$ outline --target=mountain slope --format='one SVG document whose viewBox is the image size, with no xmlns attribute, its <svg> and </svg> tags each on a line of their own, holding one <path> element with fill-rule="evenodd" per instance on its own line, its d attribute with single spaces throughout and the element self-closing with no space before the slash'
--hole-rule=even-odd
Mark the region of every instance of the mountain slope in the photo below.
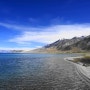
<svg viewBox="0 0 90 90">
<path fill-rule="evenodd" d="M 68 51 L 77 52 L 81 51 L 79 52 L 84 51 L 89 51 L 90 49 L 90 36 L 85 37 L 83 36 L 81 37 L 75 37 L 71 39 L 67 39 L 59 40 L 51 44 L 45 46 L 44 48 L 48 49 L 51 48 L 55 48 L 60 51 Z"/>
<path fill-rule="evenodd" d="M 82 50 L 88 50 L 89 52 L 90 48 L 90 36 L 85 37 L 83 40 L 82 40 L 72 45 L 72 47 L 76 47 L 81 49 Z"/>
</svg>

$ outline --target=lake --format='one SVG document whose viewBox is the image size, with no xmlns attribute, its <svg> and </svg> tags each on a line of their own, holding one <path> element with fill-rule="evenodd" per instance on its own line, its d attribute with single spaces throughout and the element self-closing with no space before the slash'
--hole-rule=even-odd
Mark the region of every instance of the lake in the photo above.
<svg viewBox="0 0 90 90">
<path fill-rule="evenodd" d="M 80 76 L 77 72 L 75 65 L 68 61 L 65 61 L 64 58 L 74 56 L 78 56 L 78 54 L 24 54 L 12 53 L 14 54 L 8 53 L 1 53 L 0 56 L 0 90 L 90 90 L 90 88 L 87 84 Z"/>
</svg>

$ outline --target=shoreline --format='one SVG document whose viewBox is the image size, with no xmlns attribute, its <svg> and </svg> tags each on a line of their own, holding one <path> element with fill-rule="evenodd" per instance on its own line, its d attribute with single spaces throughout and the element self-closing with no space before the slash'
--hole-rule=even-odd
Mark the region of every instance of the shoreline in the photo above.
<svg viewBox="0 0 90 90">
<path fill-rule="evenodd" d="M 80 56 L 76 57 L 68 57 L 63 59 L 71 62 L 74 64 L 75 64 L 76 68 L 77 68 L 78 72 L 82 74 L 88 78 L 88 81 L 90 78 L 90 66 L 87 67 L 82 65 L 84 64 L 80 62 L 78 63 L 73 62 L 74 59 L 77 58 L 83 58 L 83 56 Z M 89 82 L 90 82 L 90 81 L 89 81 Z"/>
</svg>

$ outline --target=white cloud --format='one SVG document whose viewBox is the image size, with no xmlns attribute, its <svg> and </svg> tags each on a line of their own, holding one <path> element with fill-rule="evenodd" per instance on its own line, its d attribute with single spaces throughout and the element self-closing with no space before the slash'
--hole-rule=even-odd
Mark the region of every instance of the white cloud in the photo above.
<svg viewBox="0 0 90 90">
<path fill-rule="evenodd" d="M 74 24 L 76 25 L 59 25 L 51 26 L 46 28 L 42 28 L 42 30 L 41 31 L 32 31 L 34 32 L 30 31 L 23 31 L 23 34 L 17 36 L 9 40 L 11 42 L 20 43 L 18 44 L 22 43 L 21 44 L 36 42 L 48 44 L 53 42 L 59 39 L 68 38 L 66 39 L 71 38 L 77 36 L 77 37 L 90 35 L 90 26 L 88 25 L 81 24 L 83 25 Z M 38 28 L 36 29 L 38 30 Z"/>
<path fill-rule="evenodd" d="M 90 24 L 81 24 L 65 25 L 54 25 L 46 27 L 40 27 L 38 28 L 34 27 L 30 27 L 20 26 L 3 23 L 0 23 L 0 25 L 5 27 L 8 28 L 12 28 L 12 30 L 21 30 L 21 33 L 18 35 L 17 35 L 9 40 L 9 42 L 14 42 L 16 43 L 25 45 L 26 44 L 32 44 L 32 42 L 35 42 L 47 44 L 51 43 L 59 39 L 67 38 L 67 39 L 77 36 L 77 37 L 90 35 Z"/>
<path fill-rule="evenodd" d="M 12 42 L 20 43 L 23 44 L 29 42 L 33 42 L 46 43 L 50 43 L 58 39 L 59 39 L 59 37 L 58 33 L 52 32 L 24 32 L 23 34 L 10 40 Z"/>
<path fill-rule="evenodd" d="M 5 23 L 0 22 L 0 26 L 2 26 L 13 30 L 26 31 L 32 31 L 37 30 L 41 30 L 41 28 L 28 27 L 27 27 L 20 25 L 22 26 L 18 25 L 17 25 Z"/>
</svg>

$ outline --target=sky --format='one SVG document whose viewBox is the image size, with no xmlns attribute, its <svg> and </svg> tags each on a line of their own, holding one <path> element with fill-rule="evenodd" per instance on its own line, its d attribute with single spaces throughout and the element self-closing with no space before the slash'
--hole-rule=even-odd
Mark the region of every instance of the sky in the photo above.
<svg viewBox="0 0 90 90">
<path fill-rule="evenodd" d="M 31 49 L 39 48 L 46 45 L 56 41 L 59 39 L 65 39 L 63 38 L 69 39 L 75 37 L 85 36 L 90 35 L 90 0 L 0 0 L 0 50 L 10 50 L 17 49 L 19 50 L 24 49 L 33 50 Z"/>
</svg>

